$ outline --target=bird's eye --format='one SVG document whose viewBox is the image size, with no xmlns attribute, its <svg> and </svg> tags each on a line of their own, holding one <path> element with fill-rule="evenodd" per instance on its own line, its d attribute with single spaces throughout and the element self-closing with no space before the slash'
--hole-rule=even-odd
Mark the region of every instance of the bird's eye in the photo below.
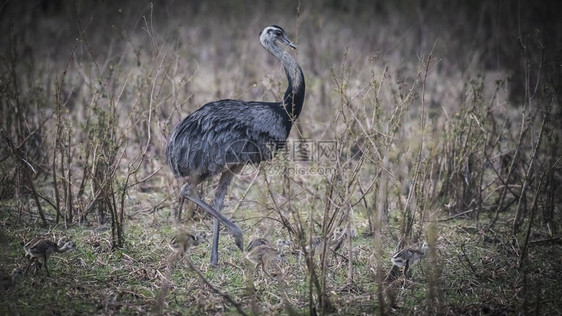
<svg viewBox="0 0 562 316">
<path fill-rule="evenodd" d="M 278 30 L 276 31 L 275 32 L 276 37 L 277 36 L 281 36 L 282 34 L 282 32 Z"/>
</svg>

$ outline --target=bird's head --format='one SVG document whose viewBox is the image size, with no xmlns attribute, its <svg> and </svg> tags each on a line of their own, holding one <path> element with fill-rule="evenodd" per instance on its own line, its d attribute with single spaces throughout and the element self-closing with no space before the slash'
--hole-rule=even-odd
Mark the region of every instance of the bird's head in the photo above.
<svg viewBox="0 0 562 316">
<path fill-rule="evenodd" d="M 71 251 L 76 250 L 78 249 L 76 245 L 73 241 L 69 241 L 64 244 L 63 248 Z"/>
<path fill-rule="evenodd" d="M 290 247 L 292 243 L 291 241 L 287 240 L 280 239 L 278 240 L 277 241 L 277 248 L 280 250 L 286 247 Z"/>
<path fill-rule="evenodd" d="M 261 43 L 265 45 L 266 42 L 273 43 L 277 41 L 281 42 L 289 46 L 294 49 L 298 47 L 290 41 L 287 36 L 284 30 L 280 26 L 272 25 L 265 28 L 260 32 L 259 37 Z"/>
<path fill-rule="evenodd" d="M 206 233 L 204 232 L 196 232 L 194 237 L 195 237 L 194 245 L 197 245 L 203 242 L 208 242 L 208 237 Z"/>
<path fill-rule="evenodd" d="M 57 244 L 59 247 L 60 248 L 64 246 L 64 245 L 70 241 L 72 241 L 67 237 L 63 237 L 65 236 L 61 237 L 58 241 Z"/>
<path fill-rule="evenodd" d="M 424 254 L 425 255 L 426 255 L 429 249 L 429 246 L 427 242 L 424 242 L 421 248 L 421 250 Z"/>
<path fill-rule="evenodd" d="M 239 229 L 233 229 L 233 235 L 235 239 L 235 243 L 242 253 L 243 251 L 244 253 L 243 246 L 243 232 Z"/>
</svg>

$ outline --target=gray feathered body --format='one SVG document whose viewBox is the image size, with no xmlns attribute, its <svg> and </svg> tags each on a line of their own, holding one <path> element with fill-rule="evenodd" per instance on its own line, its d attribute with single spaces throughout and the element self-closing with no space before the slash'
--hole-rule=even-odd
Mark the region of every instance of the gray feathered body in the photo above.
<svg viewBox="0 0 562 316">
<path fill-rule="evenodd" d="M 192 182 L 198 183 L 209 177 L 219 174 L 232 166 L 259 162 L 271 159 L 275 150 L 283 146 L 290 132 L 294 121 L 300 114 L 304 99 L 305 85 L 302 70 L 291 56 L 277 45 L 275 41 L 281 41 L 292 47 L 296 47 L 285 37 L 283 29 L 275 25 L 265 29 L 260 35 L 260 40 L 263 46 L 282 62 L 288 81 L 288 87 L 283 98 L 283 102 L 260 102 L 256 101 L 222 100 L 208 103 L 189 115 L 175 127 L 169 139 L 166 154 L 168 163 L 172 170 L 175 177 L 190 177 Z"/>
<path fill-rule="evenodd" d="M 419 261 L 424 257 L 424 253 L 420 251 L 412 249 L 403 249 L 403 250 L 397 253 L 393 256 L 391 260 L 392 260 L 393 264 L 399 267 L 403 267 L 407 265 L 411 266 L 415 264 Z"/>
<path fill-rule="evenodd" d="M 221 100 L 209 103 L 194 112 L 177 125 L 170 137 L 167 149 L 167 155 L 168 163 L 176 177 L 189 175 L 201 180 L 220 173 L 232 165 L 240 165 L 248 163 L 258 163 L 263 160 L 272 159 L 272 145 L 279 144 L 286 140 L 291 126 L 287 115 L 283 115 L 283 107 L 278 103 L 248 102 L 233 100 Z"/>
</svg>

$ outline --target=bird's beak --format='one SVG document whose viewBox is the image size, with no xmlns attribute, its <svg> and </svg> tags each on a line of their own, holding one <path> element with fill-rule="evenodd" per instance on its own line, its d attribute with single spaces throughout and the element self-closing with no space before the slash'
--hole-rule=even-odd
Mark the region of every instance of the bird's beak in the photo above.
<svg viewBox="0 0 562 316">
<path fill-rule="evenodd" d="M 286 37 L 283 37 L 282 40 L 285 44 L 294 49 L 295 49 L 298 47 Z"/>
</svg>

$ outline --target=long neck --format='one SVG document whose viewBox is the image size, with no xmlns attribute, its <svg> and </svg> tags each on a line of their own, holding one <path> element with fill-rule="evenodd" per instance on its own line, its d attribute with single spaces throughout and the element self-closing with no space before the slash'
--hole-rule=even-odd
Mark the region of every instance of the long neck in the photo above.
<svg viewBox="0 0 562 316">
<path fill-rule="evenodd" d="M 272 53 L 275 57 L 281 61 L 288 79 L 288 87 L 283 98 L 283 104 L 286 113 L 292 124 L 297 119 L 301 112 L 304 100 L 305 92 L 305 83 L 303 74 L 301 69 L 292 56 L 278 46 L 275 42 L 271 43 L 270 41 L 264 41 L 263 44 L 266 49 Z"/>
<path fill-rule="evenodd" d="M 427 244 L 425 242 L 422 246 L 421 251 L 423 253 L 423 257 L 427 256 L 428 252 L 429 249 Z"/>
</svg>

